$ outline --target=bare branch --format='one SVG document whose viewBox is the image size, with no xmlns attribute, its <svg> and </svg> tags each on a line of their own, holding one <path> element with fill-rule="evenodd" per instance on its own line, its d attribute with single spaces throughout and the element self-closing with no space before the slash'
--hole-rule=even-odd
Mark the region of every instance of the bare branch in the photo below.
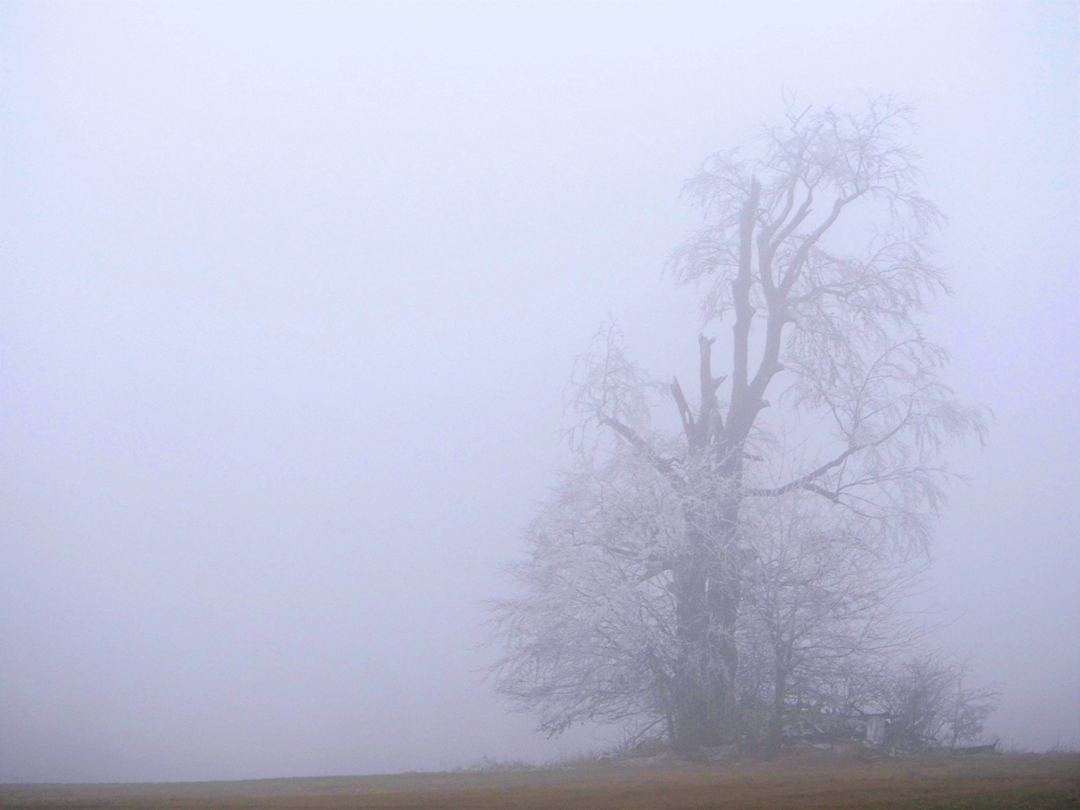
<svg viewBox="0 0 1080 810">
<path fill-rule="evenodd" d="M 640 453 L 660 472 L 670 477 L 674 480 L 679 480 L 674 472 L 671 461 L 656 453 L 650 445 L 630 428 L 615 419 L 607 417 L 601 417 L 599 421 L 612 429 L 626 440 Z"/>
</svg>

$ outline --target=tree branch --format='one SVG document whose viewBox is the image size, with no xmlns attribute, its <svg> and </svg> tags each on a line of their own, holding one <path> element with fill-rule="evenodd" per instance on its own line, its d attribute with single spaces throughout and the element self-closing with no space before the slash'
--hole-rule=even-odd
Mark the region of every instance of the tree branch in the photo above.
<svg viewBox="0 0 1080 810">
<path fill-rule="evenodd" d="M 676 401 L 685 434 L 689 442 L 693 443 L 695 431 L 695 422 L 689 405 L 684 395 L 677 378 L 673 378 L 671 385 L 671 392 Z"/>
<path fill-rule="evenodd" d="M 607 417 L 599 417 L 600 423 L 609 426 L 625 439 L 637 450 L 650 461 L 656 469 L 677 484 L 682 484 L 681 480 L 674 470 L 671 461 L 658 454 L 651 446 L 632 429 L 615 419 Z"/>
<path fill-rule="evenodd" d="M 751 304 L 753 231 L 760 195 L 760 185 L 755 177 L 751 184 L 750 192 L 743 205 L 740 217 L 740 246 L 738 275 L 732 282 L 732 290 L 736 319 L 733 329 L 734 341 L 732 372 L 732 396 L 727 425 L 729 434 L 728 442 L 733 445 L 742 441 L 760 408 L 748 397 L 748 367 L 749 337 L 754 310 Z"/>
<path fill-rule="evenodd" d="M 780 298 L 785 299 L 797 279 L 802 266 L 805 262 L 810 250 L 836 221 L 844 207 L 862 195 L 866 191 L 863 189 L 846 196 L 837 198 L 829 216 L 811 233 L 802 242 L 789 263 L 787 273 L 779 286 Z"/>
<path fill-rule="evenodd" d="M 700 389 L 701 405 L 696 432 L 699 445 L 704 446 L 708 444 L 713 420 L 718 423 L 718 430 L 722 430 L 723 422 L 719 410 L 716 394 L 725 377 L 713 378 L 711 368 L 711 348 L 716 338 L 706 338 L 703 334 L 699 334 L 700 362 Z"/>
<path fill-rule="evenodd" d="M 733 328 L 735 341 L 733 364 L 733 382 L 734 396 L 738 397 L 743 394 L 747 386 L 748 375 L 748 343 L 753 311 L 750 301 L 750 293 L 752 286 L 752 237 L 754 226 L 754 219 L 759 200 L 760 186 L 755 178 L 752 183 L 750 193 L 743 206 L 740 219 L 740 246 L 738 275 L 732 283 L 733 298 L 736 314 L 736 321 Z"/>
<path fill-rule="evenodd" d="M 807 489 L 824 495 L 835 501 L 839 495 L 812 484 L 812 482 L 844 463 L 853 454 L 865 448 L 865 446 L 852 446 L 835 458 L 811 472 L 779 487 L 763 489 L 752 489 L 746 490 L 747 495 L 760 496 L 775 496 L 782 495 L 797 489 Z"/>
</svg>

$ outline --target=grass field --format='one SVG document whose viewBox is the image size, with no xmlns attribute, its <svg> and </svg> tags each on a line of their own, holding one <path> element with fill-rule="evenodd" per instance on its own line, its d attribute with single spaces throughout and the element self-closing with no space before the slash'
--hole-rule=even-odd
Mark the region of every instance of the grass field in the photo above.
<svg viewBox="0 0 1080 810">
<path fill-rule="evenodd" d="M 397 810 L 407 808 L 554 808 L 570 810 L 713 808 L 946 808 L 952 810 L 1014 808 L 1080 808 L 1080 756 L 1005 756 L 970 760 L 937 758 L 893 760 L 870 763 L 842 757 L 801 753 L 775 763 L 716 766 L 689 764 L 634 766 L 597 765 L 572 769 L 544 769 L 499 773 L 446 773 L 195 783 L 93 785 L 0 785 L 0 805 L 4 808 L 141 808 L 187 810 L 197 808 L 382 808 Z"/>
</svg>

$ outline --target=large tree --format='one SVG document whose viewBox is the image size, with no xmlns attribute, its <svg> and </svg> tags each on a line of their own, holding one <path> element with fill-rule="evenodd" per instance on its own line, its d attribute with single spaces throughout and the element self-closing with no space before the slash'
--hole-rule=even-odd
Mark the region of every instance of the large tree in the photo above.
<svg viewBox="0 0 1080 810">
<path fill-rule="evenodd" d="M 636 719 L 644 726 L 662 723 L 676 749 L 685 752 L 739 741 L 747 719 L 739 698 L 740 635 L 748 590 L 760 582 L 770 503 L 811 495 L 822 501 L 806 537 L 828 537 L 835 557 L 838 537 L 886 557 L 924 548 L 942 499 L 942 442 L 984 429 L 978 411 L 958 405 L 938 377 L 946 356 L 919 329 L 915 319 L 935 291 L 945 291 L 941 272 L 929 261 L 926 238 L 942 217 L 920 191 L 920 170 L 910 145 L 908 110 L 877 99 L 853 116 L 827 109 L 793 112 L 742 149 L 713 157 L 687 187 L 703 211 L 704 223 L 674 254 L 669 269 L 676 278 L 702 289 L 705 330 L 730 322 L 723 375 L 715 372 L 716 335 L 699 337 L 695 403 L 677 379 L 658 387 L 627 357 L 615 330 L 609 327 L 575 372 L 578 459 L 527 533 L 528 555 L 513 569 L 521 593 L 494 608 L 507 651 L 498 666 L 500 690 L 555 732 L 578 720 Z M 678 434 L 654 427 L 658 392 L 670 397 L 681 424 Z"/>
</svg>

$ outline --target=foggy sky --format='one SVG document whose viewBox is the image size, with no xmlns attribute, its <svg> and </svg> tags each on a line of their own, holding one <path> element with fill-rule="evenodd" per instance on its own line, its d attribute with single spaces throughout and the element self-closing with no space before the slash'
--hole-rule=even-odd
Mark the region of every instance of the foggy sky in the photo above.
<svg viewBox="0 0 1080 810">
<path fill-rule="evenodd" d="M 635 357 L 661 378 L 693 367 L 699 326 L 693 290 L 678 290 L 660 274 L 665 257 L 697 219 L 679 190 L 709 154 L 736 144 L 781 112 L 784 88 L 815 104 L 857 105 L 863 93 L 894 93 L 916 104 L 929 192 L 952 220 L 935 242 L 956 296 L 936 303 L 926 330 L 953 353 L 948 378 L 964 400 L 994 409 L 990 443 L 951 454 L 970 486 L 956 488 L 936 544 L 935 598 L 955 620 L 936 640 L 969 656 L 980 681 L 999 684 L 1005 697 L 988 730 L 1029 749 L 1080 741 L 1080 298 L 1077 241 L 1077 6 L 904 3 L 900 5 L 43 5 L 0 5 L 2 172 L 0 271 L 0 782 L 182 780 L 381 772 L 452 767 L 488 756 L 540 760 L 603 741 L 584 729 L 549 742 L 496 700 L 480 677 L 493 652 L 481 647 L 482 600 L 507 591 L 498 567 L 520 552 L 520 533 L 568 454 L 559 442 L 563 390 L 576 357 L 608 313 L 619 319 Z"/>
</svg>

